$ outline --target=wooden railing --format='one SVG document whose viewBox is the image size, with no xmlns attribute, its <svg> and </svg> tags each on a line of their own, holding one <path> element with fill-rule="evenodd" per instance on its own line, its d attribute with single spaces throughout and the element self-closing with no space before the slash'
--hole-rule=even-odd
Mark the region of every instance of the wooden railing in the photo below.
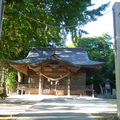
<svg viewBox="0 0 120 120">
<path fill-rule="evenodd" d="M 73 90 L 88 90 L 86 89 L 90 90 L 93 90 L 93 85 L 88 85 L 80 86 L 74 85 L 70 85 L 70 89 Z M 67 85 L 55 85 L 57 86 L 53 85 L 47 85 L 43 88 L 47 89 L 51 88 L 52 89 L 56 89 L 60 90 L 65 89 L 63 90 L 67 89 Z"/>
<path fill-rule="evenodd" d="M 18 87 L 18 89 L 22 89 L 31 88 L 39 88 L 39 85 L 37 84 L 19 84 Z"/>
<path fill-rule="evenodd" d="M 43 89 L 52 89 L 63 90 L 67 90 L 68 86 L 66 85 L 45 85 L 44 84 Z M 70 85 L 70 89 L 73 90 L 93 90 L 93 85 L 86 85 L 82 86 Z M 39 85 L 37 84 L 19 84 L 18 87 L 18 89 L 29 89 L 27 88 L 31 89 L 30 88 L 36 89 L 34 88 L 39 88 Z"/>
<path fill-rule="evenodd" d="M 89 85 L 79 86 L 71 85 L 70 88 L 72 90 L 93 90 L 93 85 Z"/>
</svg>

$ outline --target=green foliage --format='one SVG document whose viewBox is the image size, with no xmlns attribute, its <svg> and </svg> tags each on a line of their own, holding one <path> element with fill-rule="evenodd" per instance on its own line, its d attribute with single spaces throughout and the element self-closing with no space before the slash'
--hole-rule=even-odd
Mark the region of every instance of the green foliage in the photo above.
<svg viewBox="0 0 120 120">
<path fill-rule="evenodd" d="M 105 33 L 100 36 L 96 37 L 78 37 L 78 39 L 73 39 L 73 43 L 75 47 L 84 47 L 87 52 L 88 52 L 88 56 L 90 60 L 102 62 L 105 62 L 104 66 L 96 73 L 91 77 L 87 77 L 87 84 L 91 84 L 94 83 L 96 88 L 94 88 L 98 91 L 96 92 L 99 92 L 99 85 L 107 76 L 110 80 L 114 81 L 115 79 L 115 74 L 114 72 L 115 68 L 114 53 L 113 44 L 114 43 L 110 42 L 112 38 L 108 33 Z"/>
<path fill-rule="evenodd" d="M 67 33 L 70 32 L 75 36 L 78 30 L 80 34 L 85 33 L 87 33 L 88 32 L 82 30 L 78 27 L 66 28 L 60 28 L 62 29 L 50 27 L 49 26 L 38 23 L 26 17 L 24 17 L 28 16 L 40 22 L 55 26 L 69 26 L 79 24 L 88 21 L 90 18 L 91 20 L 95 17 L 103 15 L 102 14 L 102 13 L 109 4 L 109 3 L 102 5 L 98 8 L 97 9 L 89 10 L 86 8 L 93 6 L 91 3 L 91 0 L 75 0 L 77 1 L 71 0 L 6 0 L 5 14 L 3 22 L 2 38 L 0 42 L 0 55 L 2 59 L 3 55 L 6 59 L 23 59 L 26 55 L 31 47 L 39 47 L 37 48 L 47 47 L 48 44 L 51 44 L 55 46 L 64 46 L 64 45 L 66 38 Z M 20 14 L 14 10 L 11 8 L 13 8 L 25 15 L 25 16 L 24 16 Z"/>
<path fill-rule="evenodd" d="M 111 36 L 106 33 L 102 34 L 101 36 L 97 37 L 78 37 L 78 38 L 77 42 L 74 38 L 73 41 L 73 43 L 75 47 L 85 47 L 87 52 L 88 52 L 88 55 L 90 59 L 96 61 L 100 61 L 107 62 L 109 56 L 113 51 L 112 46 L 113 48 L 113 43 L 109 41 L 113 38 Z"/>
<path fill-rule="evenodd" d="M 10 71 L 8 71 L 6 81 L 6 88 L 10 89 L 11 90 L 16 90 L 17 86 L 16 75 L 17 75 L 16 71 L 12 70 Z"/>
<path fill-rule="evenodd" d="M 66 47 L 70 48 L 74 48 L 76 47 L 72 44 L 71 44 Z"/>
<path fill-rule="evenodd" d="M 55 26 L 67 26 L 76 25 L 84 22 L 85 24 L 89 20 L 94 20 L 92 19 L 98 16 L 101 16 L 103 11 L 104 11 L 109 4 L 109 3 L 102 5 L 98 8 L 97 9 L 89 10 L 86 8 L 93 6 L 91 3 L 91 0 L 5 0 L 5 5 L 6 3 L 5 9 L 3 23 L 1 38 L 0 43 L 0 65 L 3 67 L 9 67 L 7 64 L 6 60 L 14 60 L 21 59 L 25 58 L 28 53 L 29 50 L 33 47 L 41 48 L 43 47 L 47 47 L 48 44 L 53 44 L 51 45 L 56 46 L 63 47 L 68 33 L 70 31 L 73 36 L 77 34 L 82 35 L 82 33 L 88 33 L 79 28 L 82 26 L 67 28 L 61 28 L 49 27 L 48 25 L 42 25 L 45 24 L 47 24 Z M 42 24 L 41 24 L 30 19 L 31 18 L 35 20 L 44 23 Z M 26 17 L 25 16 L 29 16 L 30 18 Z M 19 14 L 18 12 L 23 13 Z M 26 15 L 24 16 L 22 14 Z"/>
</svg>

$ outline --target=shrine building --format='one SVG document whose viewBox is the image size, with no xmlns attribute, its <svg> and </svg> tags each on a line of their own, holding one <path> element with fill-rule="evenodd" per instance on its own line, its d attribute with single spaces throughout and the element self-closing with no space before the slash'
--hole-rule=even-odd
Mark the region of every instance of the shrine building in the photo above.
<svg viewBox="0 0 120 120">
<path fill-rule="evenodd" d="M 87 53 L 84 48 L 52 48 L 47 48 L 39 49 L 33 48 L 28 54 L 28 55 L 25 59 L 19 60 L 8 60 L 9 64 L 17 70 L 19 71 L 18 78 L 18 85 L 17 89 L 18 93 L 22 94 L 26 94 L 53 95 L 79 95 L 77 94 L 85 95 L 89 92 L 93 92 L 94 90 L 93 85 L 86 85 L 86 76 L 91 76 L 101 69 L 104 64 L 104 62 L 91 61 L 88 57 Z"/>
</svg>

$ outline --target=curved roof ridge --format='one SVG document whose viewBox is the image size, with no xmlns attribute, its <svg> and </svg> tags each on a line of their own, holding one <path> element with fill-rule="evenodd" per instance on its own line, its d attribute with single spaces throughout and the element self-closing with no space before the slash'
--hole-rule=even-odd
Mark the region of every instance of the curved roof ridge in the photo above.
<svg viewBox="0 0 120 120">
<path fill-rule="evenodd" d="M 32 51 L 43 51 L 43 50 L 47 51 L 51 50 L 52 51 L 66 51 L 70 50 L 75 51 L 83 51 L 84 53 L 85 49 L 86 48 L 43 48 L 39 49 L 37 48 L 33 48 Z"/>
</svg>

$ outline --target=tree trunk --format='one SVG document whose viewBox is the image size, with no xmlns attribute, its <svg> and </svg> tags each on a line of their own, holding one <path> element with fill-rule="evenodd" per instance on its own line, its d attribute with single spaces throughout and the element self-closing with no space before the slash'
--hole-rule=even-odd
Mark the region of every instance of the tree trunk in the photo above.
<svg viewBox="0 0 120 120">
<path fill-rule="evenodd" d="M 3 96 L 6 97 L 7 96 L 6 91 L 6 84 L 5 73 L 5 69 L 3 69 L 2 72 L 2 77 L 3 89 L 4 87 L 3 92 Z"/>
<path fill-rule="evenodd" d="M 1 37 L 2 25 L 4 13 L 4 9 L 5 5 L 3 4 L 5 4 L 5 0 L 0 0 L 0 39 L 1 41 Z"/>
</svg>

